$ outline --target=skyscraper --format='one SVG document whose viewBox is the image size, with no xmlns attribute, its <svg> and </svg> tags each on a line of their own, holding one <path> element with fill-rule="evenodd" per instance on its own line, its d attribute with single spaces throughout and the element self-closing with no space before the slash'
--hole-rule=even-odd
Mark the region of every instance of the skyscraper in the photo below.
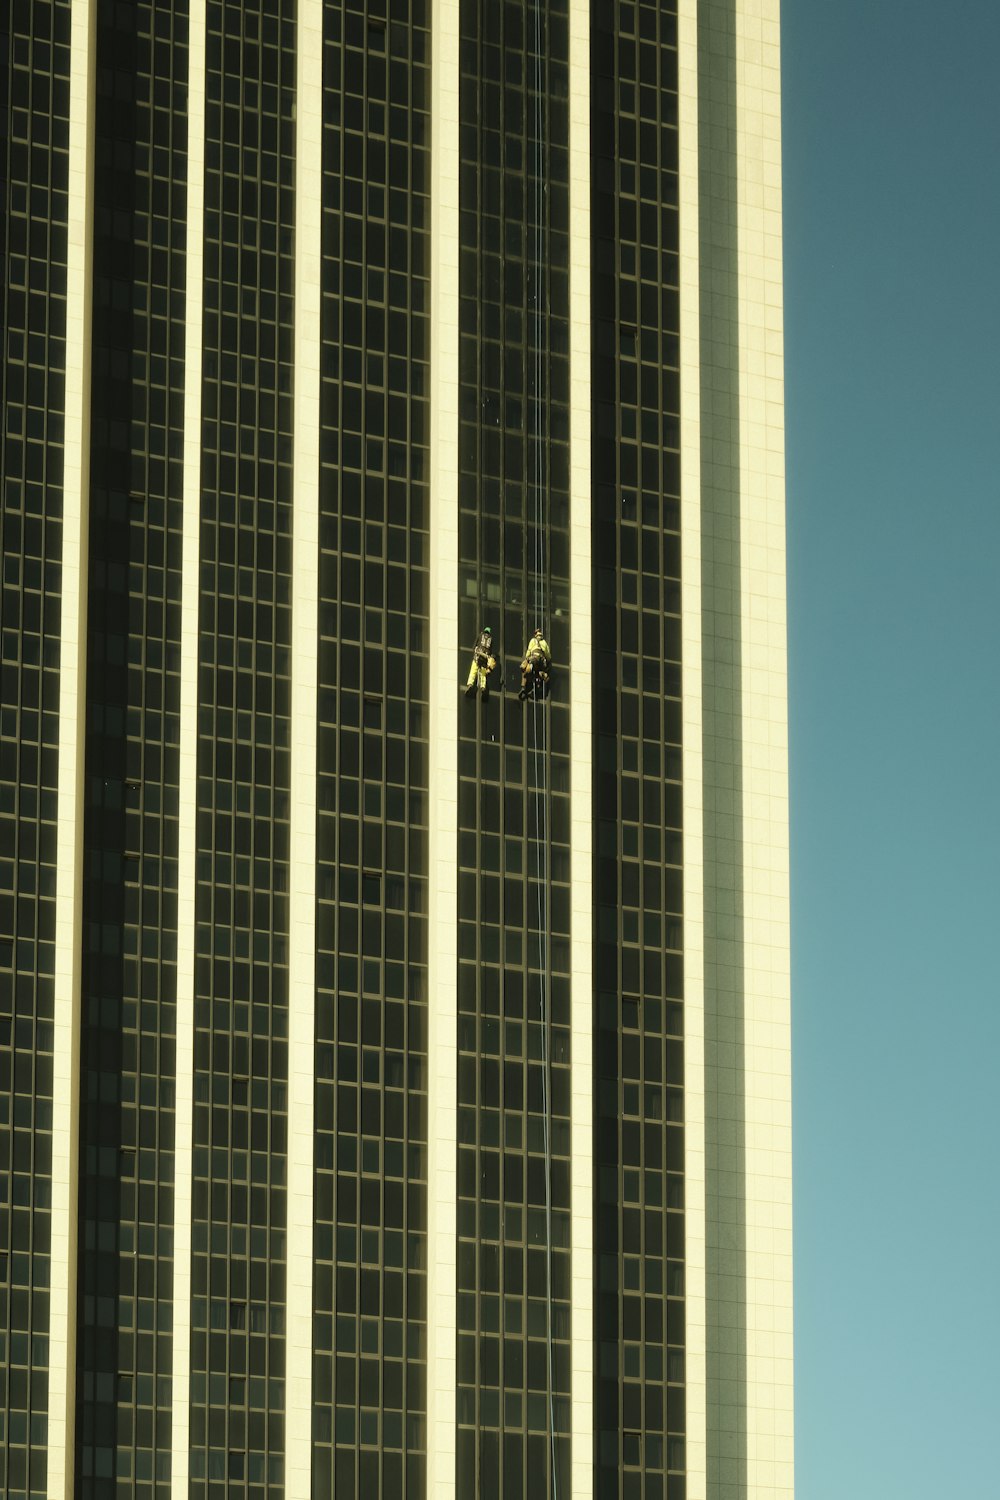
<svg viewBox="0 0 1000 1500">
<path fill-rule="evenodd" d="M 0 1067 L 3 1493 L 13 1497 L 472 1500 L 746 1500 L 791 1495 L 790 1182 L 779 89 L 777 0 L 12 0 L 0 22 L 6 76 L 0 938 Z M 520 700 L 518 663 L 536 627 L 552 646 L 550 689 Z M 462 696 L 473 643 L 488 623 L 499 659 L 488 698 Z"/>
</svg>

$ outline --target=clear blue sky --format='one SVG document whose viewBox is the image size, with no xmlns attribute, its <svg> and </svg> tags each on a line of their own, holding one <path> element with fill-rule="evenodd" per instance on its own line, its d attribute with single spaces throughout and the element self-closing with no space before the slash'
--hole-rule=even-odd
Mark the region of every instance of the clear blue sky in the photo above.
<svg viewBox="0 0 1000 1500">
<path fill-rule="evenodd" d="M 798 1500 L 980 1500 L 1000 1493 L 1000 708 L 1000 3 L 989 0 L 785 0 L 783 19 L 784 184 L 791 718 Z"/>
</svg>

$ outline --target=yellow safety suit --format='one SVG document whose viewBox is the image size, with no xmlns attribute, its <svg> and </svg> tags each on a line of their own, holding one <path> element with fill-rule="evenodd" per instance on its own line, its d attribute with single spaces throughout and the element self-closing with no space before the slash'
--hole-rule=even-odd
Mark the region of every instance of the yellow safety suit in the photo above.
<svg viewBox="0 0 1000 1500">
<path fill-rule="evenodd" d="M 496 659 L 490 650 L 491 640 L 484 632 L 480 636 L 475 646 L 467 680 L 466 694 L 470 696 L 475 688 L 484 695 L 488 689 L 488 677 L 496 665 Z"/>
<path fill-rule="evenodd" d="M 525 696 L 533 678 L 547 683 L 552 663 L 550 648 L 546 640 L 542 637 L 533 635 L 529 640 L 521 663 L 522 681 L 521 696 Z"/>
</svg>

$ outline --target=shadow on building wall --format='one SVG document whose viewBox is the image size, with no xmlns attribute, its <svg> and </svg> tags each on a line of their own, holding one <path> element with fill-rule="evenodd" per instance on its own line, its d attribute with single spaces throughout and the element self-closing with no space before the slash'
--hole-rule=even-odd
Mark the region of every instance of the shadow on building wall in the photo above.
<svg viewBox="0 0 1000 1500">
<path fill-rule="evenodd" d="M 740 461 L 736 45 L 734 0 L 714 0 L 699 7 L 700 319 L 702 374 L 701 423 L 703 640 L 706 1146 L 706 1264 L 708 1491 L 717 1500 L 743 1500 L 747 1482 L 746 1359 L 746 1231 L 744 1107 L 744 990 L 740 547 Z"/>
</svg>

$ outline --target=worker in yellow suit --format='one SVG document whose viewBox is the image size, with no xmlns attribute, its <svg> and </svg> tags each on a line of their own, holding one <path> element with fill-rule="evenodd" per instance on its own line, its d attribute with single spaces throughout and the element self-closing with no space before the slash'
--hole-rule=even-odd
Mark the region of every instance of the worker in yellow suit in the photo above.
<svg viewBox="0 0 1000 1500">
<path fill-rule="evenodd" d="M 520 667 L 522 680 L 519 698 L 525 700 L 529 695 L 538 696 L 540 687 L 542 696 L 549 681 L 552 664 L 552 659 L 550 649 L 541 629 L 536 629 L 528 642 Z"/>
<path fill-rule="evenodd" d="M 467 681 L 466 692 L 467 697 L 475 696 L 477 689 L 484 699 L 489 698 L 489 676 L 496 667 L 496 659 L 493 653 L 491 628 L 487 625 L 482 629 L 475 645 Z"/>
</svg>

